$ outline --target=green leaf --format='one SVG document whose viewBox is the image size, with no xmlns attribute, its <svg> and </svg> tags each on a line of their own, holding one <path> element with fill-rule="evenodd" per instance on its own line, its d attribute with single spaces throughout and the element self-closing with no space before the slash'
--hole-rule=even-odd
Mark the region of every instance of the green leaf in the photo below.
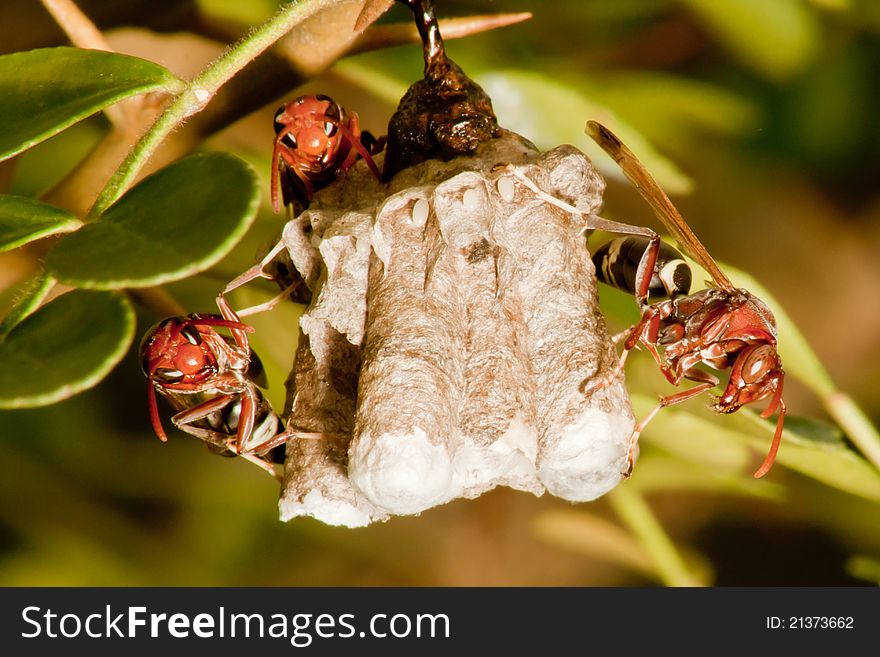
<svg viewBox="0 0 880 657">
<path fill-rule="evenodd" d="M 633 486 L 645 494 L 674 491 L 681 492 L 720 493 L 780 502 L 786 498 L 785 486 L 767 477 L 757 480 L 750 473 L 729 471 L 708 466 L 704 467 L 695 466 L 693 462 L 666 456 L 659 452 L 645 450 L 637 465 L 638 476 L 634 476 L 627 484 Z"/>
<path fill-rule="evenodd" d="M 745 97 L 716 84 L 672 74 L 652 72 L 614 72 L 590 78 L 587 92 L 624 117 L 643 128 L 655 144 L 661 144 L 666 148 L 686 149 L 688 145 L 694 147 L 705 141 L 705 133 L 724 135 L 739 135 L 751 132 L 759 121 L 760 111 L 757 105 Z"/>
<path fill-rule="evenodd" d="M 39 49 L 0 56 L 0 126 L 0 160 L 21 152 L 63 130 L 78 121 L 126 97 L 157 90 L 175 91 L 183 84 L 162 66 L 138 58 L 106 52 L 67 47 Z"/>
<path fill-rule="evenodd" d="M 77 290 L 64 295 L 47 304 L 15 327 L 0 346 L 0 408 L 20 408 L 50 405 L 94 386 L 106 376 L 125 354 L 134 336 L 135 324 L 134 312 L 126 299 L 117 293 L 86 291 Z"/>
<path fill-rule="evenodd" d="M 18 293 L 18 297 L 13 307 L 7 314 L 0 323 L 0 343 L 20 323 L 37 310 L 56 284 L 56 280 L 44 272 L 40 273 L 26 282 Z"/>
<path fill-rule="evenodd" d="M 74 231 L 83 224 L 72 213 L 54 206 L 26 197 L 7 195 L 0 195 L 0 252 L 6 251 L 43 237 L 57 233 Z"/>
<path fill-rule="evenodd" d="M 818 51 L 820 33 L 817 20 L 809 10 L 804 7 L 802 0 L 682 0 L 710 30 L 714 32 L 721 43 L 744 64 L 756 72 L 772 79 L 782 80 L 790 77 L 802 69 Z"/>
<path fill-rule="evenodd" d="M 804 426 L 795 421 L 790 427 L 787 422 L 776 462 L 833 487 L 873 501 L 880 501 L 880 472 L 872 465 L 842 442 L 827 442 L 817 441 L 811 432 L 805 435 L 798 432 Z M 766 450 L 775 429 L 775 422 L 760 418 L 758 414 L 749 408 L 739 410 L 732 422 L 751 435 L 750 442 L 756 449 Z"/>
<path fill-rule="evenodd" d="M 152 286 L 184 278 L 209 268 L 229 252 L 246 232 L 257 212 L 259 196 L 256 174 L 250 166 L 236 157 L 221 153 L 206 153 L 192 156 L 168 166 L 139 183 L 103 214 L 99 221 L 61 239 L 47 257 L 47 269 L 62 282 L 79 287 L 98 289 Z"/>
<path fill-rule="evenodd" d="M 541 149 L 548 149 L 564 143 L 572 143 L 584 149 L 603 175 L 623 180 L 623 175 L 618 166 L 593 142 L 584 135 L 584 127 L 588 119 L 597 120 L 610 128 L 635 151 L 664 188 L 671 194 L 684 194 L 692 191 L 693 183 L 672 161 L 659 154 L 638 131 L 618 118 L 612 111 L 588 98 L 579 91 L 536 73 L 520 70 L 502 70 L 487 72 L 477 76 L 477 80 L 491 97 L 501 125 L 530 139 Z"/>
</svg>

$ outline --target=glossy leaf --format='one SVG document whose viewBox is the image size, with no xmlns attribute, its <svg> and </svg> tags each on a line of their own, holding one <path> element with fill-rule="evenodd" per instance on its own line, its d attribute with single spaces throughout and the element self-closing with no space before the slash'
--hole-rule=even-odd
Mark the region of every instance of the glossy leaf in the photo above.
<svg viewBox="0 0 880 657">
<path fill-rule="evenodd" d="M 183 84 L 162 66 L 141 59 L 114 53 L 67 47 L 39 49 L 0 56 L 0 126 L 0 160 L 10 157 L 56 134 L 76 122 L 126 97 L 157 90 L 175 91 Z"/>
<path fill-rule="evenodd" d="M 636 152 L 668 192 L 675 194 L 689 193 L 693 186 L 692 181 L 670 160 L 659 154 L 640 133 L 617 117 L 612 111 L 588 98 L 579 91 L 536 73 L 519 70 L 501 70 L 484 73 L 475 77 L 490 96 L 501 125 L 530 139 L 541 149 L 548 149 L 564 143 L 572 143 L 584 149 L 603 175 L 623 180 L 621 170 L 598 146 L 583 134 L 587 120 L 597 120 L 610 128 Z"/>
<path fill-rule="evenodd" d="M 756 72 L 770 78 L 785 79 L 799 71 L 817 52 L 819 45 L 819 27 L 816 20 L 801 0 L 682 0 L 696 15 L 741 62 Z"/>
<path fill-rule="evenodd" d="M 114 293 L 77 290 L 61 296 L 43 307 L 19 324 L 0 345 L 0 408 L 17 408 L 45 406 L 70 397 L 93 386 L 103 379 L 125 354 L 133 338 L 135 327 L 134 313 L 126 298 Z"/>
<path fill-rule="evenodd" d="M 49 235 L 77 230 L 82 224 L 72 213 L 49 204 L 43 203 L 27 197 L 7 195 L 0 195 L 0 252 L 11 250 L 29 242 Z"/>
<path fill-rule="evenodd" d="M 256 214 L 259 198 L 256 174 L 250 166 L 236 157 L 221 153 L 207 153 L 192 156 L 168 166 L 139 183 L 103 214 L 99 221 L 63 238 L 47 257 L 47 269 L 62 282 L 84 288 L 105 289 L 152 286 L 184 278 L 204 270 L 216 263 L 233 248 L 251 224 Z"/>
<path fill-rule="evenodd" d="M 25 283 L 20 289 L 15 303 L 11 310 L 5 315 L 0 323 L 0 342 L 20 323 L 37 310 L 56 284 L 56 280 L 44 272 L 40 273 Z"/>
</svg>

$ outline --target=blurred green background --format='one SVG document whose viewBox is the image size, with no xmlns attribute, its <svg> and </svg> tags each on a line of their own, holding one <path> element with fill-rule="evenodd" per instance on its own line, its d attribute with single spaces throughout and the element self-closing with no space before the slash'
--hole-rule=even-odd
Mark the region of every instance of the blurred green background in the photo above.
<svg viewBox="0 0 880 657">
<path fill-rule="evenodd" d="M 872 485 L 835 486 L 779 465 L 761 482 L 750 477 L 767 444 L 731 439 L 746 420 L 711 416 L 705 397 L 689 402 L 681 421 L 703 419 L 704 434 L 672 435 L 673 420 L 651 424 L 634 477 L 610 497 L 583 506 L 502 490 L 361 530 L 335 529 L 305 518 L 284 525 L 277 520 L 277 484 L 243 460 L 212 457 L 197 440 L 175 430 L 166 445 L 153 437 L 146 408 L 147 385 L 134 349 L 100 386 L 50 408 L 0 412 L 0 585 L 620 585 L 686 582 L 722 585 L 854 585 L 880 582 L 880 495 Z M 592 149 L 582 131 L 587 118 L 622 121 L 657 152 L 647 159 L 712 254 L 759 280 L 792 319 L 842 390 L 849 392 L 876 424 L 880 414 L 880 121 L 880 3 L 870 0 L 561 0 L 556 2 L 436 0 L 439 17 L 532 10 L 530 21 L 447 43 L 449 54 L 491 93 L 501 122 L 546 148 L 565 142 Z M 108 27 L 106 36 L 117 50 L 155 60 L 182 74 L 197 70 L 220 51 L 219 28 L 242 31 L 271 15 L 278 3 L 265 1 L 144 2 L 80 3 L 85 12 Z M 267 204 L 274 102 L 210 138 L 204 148 L 231 151 L 253 163 L 263 177 L 264 202 L 256 225 L 231 256 L 207 273 L 167 287 L 191 311 L 209 311 L 221 285 L 245 269 L 282 226 Z M 402 89 L 422 75 L 421 47 L 407 46 L 350 57 L 290 94 L 325 92 L 360 114 L 364 128 L 381 135 Z M 48 190 L 88 152 L 108 125 L 97 115 L 0 167 L 1 191 L 36 196 Z M 271 377 L 270 397 L 279 408 L 295 345 L 297 309 L 291 305 L 254 317 L 255 343 Z M 14 0 L 0 8 L 0 40 L 6 52 L 66 43 L 38 2 Z M 649 210 L 610 167 L 605 216 L 655 225 Z M 637 353 L 626 366 L 634 394 L 648 400 L 669 389 L 648 356 Z M 0 300 L 7 309 L 16 285 L 36 270 L 32 255 L 15 251 L 0 256 Z M 829 419 L 810 387 L 791 378 L 785 393 L 792 414 Z M 630 298 L 602 289 L 603 302 L 615 331 L 637 316 Z M 268 286 L 233 297 L 237 307 L 265 299 L 274 291 Z M 141 308 L 138 331 L 140 335 L 159 318 Z M 381 22 L 408 21 L 409 14 L 397 6 Z"/>
</svg>

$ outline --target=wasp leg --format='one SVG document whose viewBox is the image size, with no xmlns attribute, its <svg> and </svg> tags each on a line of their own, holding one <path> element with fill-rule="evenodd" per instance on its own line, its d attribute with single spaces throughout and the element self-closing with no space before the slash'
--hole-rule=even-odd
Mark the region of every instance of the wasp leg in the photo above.
<svg viewBox="0 0 880 657">
<path fill-rule="evenodd" d="M 256 454 L 264 453 L 287 442 L 290 439 L 294 438 L 308 440 L 322 440 L 333 434 L 296 431 L 285 431 L 275 436 L 261 444 L 255 447 L 250 451 Z"/>
<path fill-rule="evenodd" d="M 181 430 L 206 442 L 221 448 L 227 448 L 227 435 L 209 429 L 193 426 L 192 423 L 205 418 L 215 412 L 221 410 L 235 399 L 234 395 L 223 394 L 180 412 L 171 417 L 172 423 Z"/>
<path fill-rule="evenodd" d="M 249 453 L 238 454 L 241 457 L 259 467 L 271 475 L 275 479 L 280 482 L 281 476 L 276 471 L 274 464 L 259 456 Z"/>
<path fill-rule="evenodd" d="M 224 319 L 231 322 L 235 322 L 241 324 L 240 318 L 234 310 L 230 307 L 222 292 L 216 299 L 217 305 Z M 230 327 L 230 329 L 237 346 L 244 350 L 245 353 L 249 353 L 250 349 L 249 342 L 246 331 L 240 328 Z"/>
<path fill-rule="evenodd" d="M 306 195 L 306 207 L 311 200 L 315 192 L 314 186 L 311 181 L 304 172 L 300 169 L 300 165 L 287 151 L 279 150 L 279 158 L 298 179 L 303 183 Z M 283 137 L 287 135 L 291 130 L 295 126 L 291 125 L 277 135 L 276 143 L 280 144 Z"/>
<path fill-rule="evenodd" d="M 357 153 L 356 154 L 360 155 L 376 178 L 380 181 L 382 180 L 380 171 L 375 163 L 371 152 L 361 141 L 361 133 L 359 125 L 359 116 L 354 112 L 350 112 L 349 128 L 339 122 L 338 126 L 340 130 Z M 345 171 L 353 165 L 357 155 L 354 157 L 349 156 L 340 167 L 340 171 Z"/>
<path fill-rule="evenodd" d="M 600 230 L 617 233 L 638 235 L 654 239 L 659 239 L 659 235 L 650 228 L 627 224 L 611 220 L 583 211 L 568 203 L 549 194 L 543 190 L 533 181 L 512 164 L 502 165 L 497 169 L 510 175 L 536 195 L 540 199 L 568 213 L 585 216 L 587 223 L 583 230 Z"/>
<path fill-rule="evenodd" d="M 619 358 L 617 363 L 607 375 L 598 381 L 589 386 L 586 386 L 586 380 L 581 387 L 581 392 L 586 395 L 591 395 L 611 385 L 618 377 L 623 370 L 628 356 L 631 350 L 624 349 Z"/>
<path fill-rule="evenodd" d="M 256 409 L 258 405 L 252 385 L 242 392 L 241 408 L 237 430 L 235 438 L 235 452 L 241 456 L 244 446 L 250 438 L 254 431 Z M 253 450 L 245 450 L 250 453 Z"/>
<path fill-rule="evenodd" d="M 183 426 L 204 418 L 212 413 L 222 409 L 236 398 L 234 394 L 222 394 L 218 396 L 184 410 L 176 414 L 171 418 L 173 423 L 179 428 L 183 428 Z"/>
<path fill-rule="evenodd" d="M 240 317 L 246 316 L 269 310 L 282 301 L 298 287 L 301 281 L 296 281 L 286 288 L 280 293 L 265 303 L 248 307 L 237 312 L 232 311 L 224 295 L 254 280 L 261 278 L 272 280 L 273 276 L 265 271 L 266 267 L 287 247 L 282 239 L 263 258 L 260 262 L 250 268 L 227 284 L 223 291 L 218 295 L 216 302 L 225 318 L 228 314 Z"/>
<path fill-rule="evenodd" d="M 256 279 L 261 278 L 272 280 L 273 276 L 264 270 L 286 247 L 284 240 L 280 241 L 266 254 L 261 261 L 228 283 L 222 292 L 220 296 L 225 295 L 234 290 Z"/>
<path fill-rule="evenodd" d="M 644 306 L 647 300 L 650 283 L 660 250 L 661 241 L 658 233 L 650 228 L 632 225 L 607 219 L 597 215 L 585 212 L 543 191 L 530 179 L 510 163 L 503 170 L 529 189 L 540 199 L 568 213 L 580 215 L 585 217 L 585 224 L 582 231 L 597 230 L 615 233 L 641 236 L 649 238 L 650 244 L 643 254 L 638 267 L 636 277 L 636 299 L 640 306 Z"/>
<path fill-rule="evenodd" d="M 612 337 L 612 340 L 615 344 L 625 337 L 624 348 L 617 365 L 603 378 L 589 387 L 583 385 L 580 390 L 585 394 L 592 394 L 608 386 L 617 378 L 624 367 L 629 352 L 641 343 L 645 346 L 652 355 L 668 380 L 675 385 L 679 382 L 670 379 L 669 369 L 660 356 L 654 344 L 659 333 L 660 321 L 660 312 L 655 306 L 646 306 L 642 316 L 636 325 Z"/>
<path fill-rule="evenodd" d="M 205 428 L 190 426 L 180 428 L 211 446 L 215 446 L 236 454 L 235 446 L 234 442 L 235 438 Z M 270 474 L 274 479 L 280 479 L 275 471 L 274 465 L 262 458 L 249 453 L 237 454 L 237 455 L 254 464 Z"/>
<path fill-rule="evenodd" d="M 363 146 L 369 151 L 371 155 L 377 155 L 383 151 L 387 143 L 387 136 L 381 136 L 377 138 L 368 131 L 361 131 L 360 140 Z"/>
<path fill-rule="evenodd" d="M 667 396 L 661 397 L 658 404 L 636 425 L 630 438 L 627 455 L 626 468 L 621 474 L 626 478 L 630 477 L 634 466 L 635 454 L 639 437 L 647 425 L 663 408 L 687 401 L 712 388 L 719 383 L 719 379 L 712 374 L 691 368 L 684 375 L 688 380 L 700 382 L 692 388 Z"/>
<path fill-rule="evenodd" d="M 263 303 L 247 307 L 236 312 L 241 317 L 257 314 L 270 310 L 290 296 L 299 286 L 302 281 L 296 281 L 284 289 L 278 294 L 267 301 Z"/>
</svg>

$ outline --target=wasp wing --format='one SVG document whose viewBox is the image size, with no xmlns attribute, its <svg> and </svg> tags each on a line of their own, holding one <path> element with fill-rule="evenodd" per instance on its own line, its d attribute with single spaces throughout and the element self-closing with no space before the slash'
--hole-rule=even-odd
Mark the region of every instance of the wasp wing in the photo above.
<svg viewBox="0 0 880 657">
<path fill-rule="evenodd" d="M 623 172 L 650 206 L 659 219 L 676 240 L 681 248 L 710 274 L 718 288 L 729 292 L 736 289 L 687 224 L 660 186 L 629 148 L 609 129 L 594 121 L 587 121 L 586 133 L 620 166 Z"/>
</svg>

